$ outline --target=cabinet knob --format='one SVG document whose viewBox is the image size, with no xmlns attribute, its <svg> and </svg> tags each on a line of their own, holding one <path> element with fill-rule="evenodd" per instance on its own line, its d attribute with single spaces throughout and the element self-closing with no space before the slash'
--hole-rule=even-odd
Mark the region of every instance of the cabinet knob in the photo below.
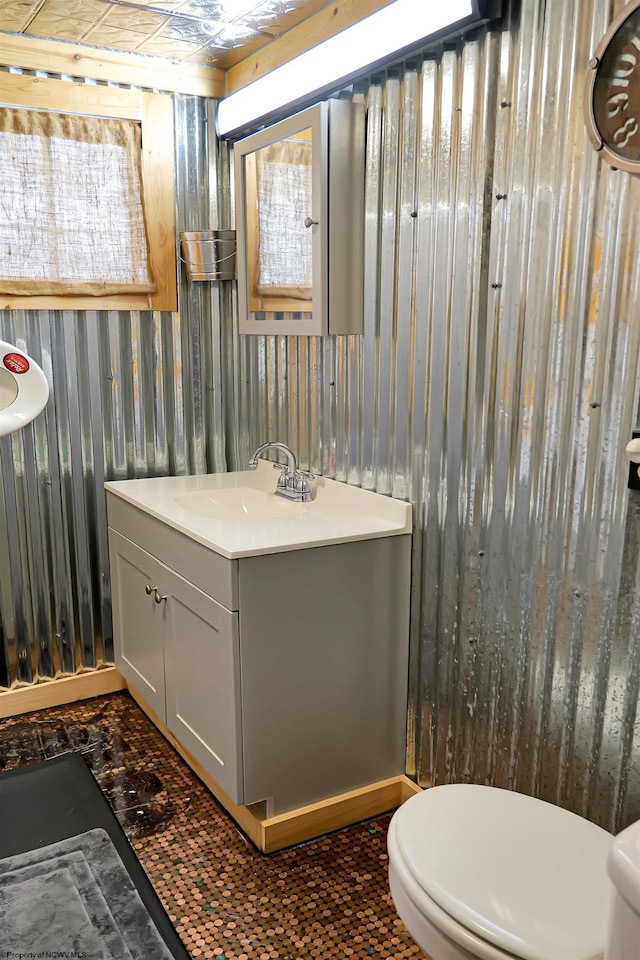
<svg viewBox="0 0 640 960">
<path fill-rule="evenodd" d="M 155 597 L 154 598 L 156 603 L 159 604 L 163 601 L 167 601 L 167 596 L 165 595 L 160 595 L 157 590 L 157 589 L 154 588 Z"/>
<path fill-rule="evenodd" d="M 155 588 L 148 584 L 145 587 L 145 591 L 147 595 L 151 595 L 154 592 Z"/>
<path fill-rule="evenodd" d="M 314 220 L 310 217 L 308 215 L 305 219 L 304 223 L 305 227 L 309 228 L 313 225 L 318 225 L 318 220 Z"/>
</svg>

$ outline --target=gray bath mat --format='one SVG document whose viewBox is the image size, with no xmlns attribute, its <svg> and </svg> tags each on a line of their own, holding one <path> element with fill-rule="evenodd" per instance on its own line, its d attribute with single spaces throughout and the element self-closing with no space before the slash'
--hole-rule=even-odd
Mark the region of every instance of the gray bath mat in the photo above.
<svg viewBox="0 0 640 960">
<path fill-rule="evenodd" d="M 74 837 L 0 861 L 0 927 L 3 947 L 8 955 L 36 955 L 81 956 L 89 960 L 171 960 L 172 956 L 157 930 L 107 833 L 101 829 L 95 829 Z"/>
</svg>

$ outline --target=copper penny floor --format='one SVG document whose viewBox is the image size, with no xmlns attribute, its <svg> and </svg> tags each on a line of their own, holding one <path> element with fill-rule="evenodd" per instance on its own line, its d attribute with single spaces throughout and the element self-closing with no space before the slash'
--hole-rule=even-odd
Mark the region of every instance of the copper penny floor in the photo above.
<svg viewBox="0 0 640 960">
<path fill-rule="evenodd" d="M 117 816 L 187 949 L 194 958 L 225 960 L 297 960 L 301 958 L 360 958 L 368 960 L 424 957 L 396 915 L 387 886 L 386 832 L 391 815 L 385 815 L 267 857 L 258 851 L 127 694 L 113 694 L 0 722 L 0 770 L 74 750 L 82 752 Z"/>
</svg>

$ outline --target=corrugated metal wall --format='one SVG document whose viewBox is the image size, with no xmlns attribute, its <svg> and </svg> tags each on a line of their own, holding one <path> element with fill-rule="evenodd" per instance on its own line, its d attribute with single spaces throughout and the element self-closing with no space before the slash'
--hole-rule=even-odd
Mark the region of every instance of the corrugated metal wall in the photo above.
<svg viewBox="0 0 640 960">
<path fill-rule="evenodd" d="M 242 466 L 252 446 L 270 437 L 288 441 L 311 469 L 415 502 L 415 521 L 408 769 L 422 784 L 462 779 L 510 787 L 560 803 L 611 828 L 640 817 L 640 591 L 640 493 L 628 493 L 625 447 L 637 418 L 640 369 L 640 178 L 610 170 L 590 148 L 582 119 L 582 85 L 588 59 L 619 5 L 603 0 L 524 0 L 512 5 L 502 30 L 481 31 L 475 41 L 381 78 L 361 92 L 368 104 L 366 234 L 366 331 L 363 338 L 247 338 L 238 349 L 238 429 L 234 431 L 233 466 Z"/>
<path fill-rule="evenodd" d="M 239 338 L 234 331 L 231 284 L 182 286 L 180 315 L 0 313 L 0 334 L 42 358 L 54 385 L 54 399 L 36 428 L 0 441 L 2 505 L 0 509 L 0 608 L 8 665 L 0 665 L 0 683 L 93 665 L 111 653 L 103 478 L 222 469 L 241 467 L 254 445 L 269 437 L 291 442 L 308 467 L 415 502 L 408 770 L 423 783 L 467 779 L 509 786 L 559 802 L 612 829 L 640 816 L 638 709 L 640 676 L 640 494 L 627 493 L 624 446 L 640 412 L 640 179 L 608 169 L 589 147 L 582 120 L 582 83 L 586 61 L 620 3 L 609 0 L 523 0 L 512 4 L 502 29 L 480 32 L 465 45 L 377 78 L 353 93 L 368 103 L 365 336 L 349 338 Z M 193 98 L 176 98 L 180 229 L 234 225 L 229 218 L 228 154 L 213 150 L 209 108 Z"/>
<path fill-rule="evenodd" d="M 222 362 L 221 309 L 230 292 L 230 284 L 188 284 L 181 268 L 180 314 L 140 312 L 0 311 L 0 337 L 31 353 L 46 371 L 53 392 L 44 414 L 28 428 L 0 440 L 0 688 L 93 667 L 113 659 L 104 480 L 142 476 L 193 473 L 226 469 L 222 393 Z M 214 104 L 192 97 L 175 97 L 178 229 L 202 229 L 224 225 L 221 207 L 229 192 L 215 185 L 224 182 L 226 171 L 218 171 L 218 152 L 212 147 Z"/>
</svg>

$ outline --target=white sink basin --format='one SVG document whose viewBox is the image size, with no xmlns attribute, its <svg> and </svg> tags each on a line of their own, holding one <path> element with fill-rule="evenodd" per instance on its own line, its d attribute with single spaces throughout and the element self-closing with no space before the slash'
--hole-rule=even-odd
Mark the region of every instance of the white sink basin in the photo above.
<svg viewBox="0 0 640 960">
<path fill-rule="evenodd" d="M 105 486 L 108 492 L 127 501 L 229 559 L 268 554 L 338 543 L 406 534 L 412 531 L 412 504 L 322 477 L 318 477 L 315 500 L 307 502 L 294 502 L 275 494 L 277 475 L 270 461 L 260 460 L 257 470 L 182 477 L 168 477 L 106 482 Z"/>
<path fill-rule="evenodd" d="M 174 497 L 176 505 L 188 512 L 192 512 L 204 517 L 232 522 L 261 520 L 265 519 L 299 515 L 304 510 L 305 504 L 294 502 L 260 489 L 249 487 L 234 487 L 195 491 Z"/>
</svg>

